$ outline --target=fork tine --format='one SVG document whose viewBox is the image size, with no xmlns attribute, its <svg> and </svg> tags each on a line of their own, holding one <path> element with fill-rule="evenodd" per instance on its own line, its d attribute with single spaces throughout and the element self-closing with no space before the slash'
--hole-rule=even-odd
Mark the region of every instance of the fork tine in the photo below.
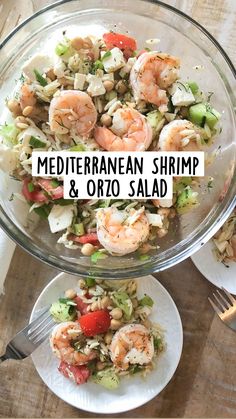
<svg viewBox="0 0 236 419">
<path fill-rule="evenodd" d="M 26 333 L 27 332 L 33 329 L 33 328 L 38 326 L 38 324 L 40 324 L 43 319 L 45 315 L 46 314 L 48 313 L 48 309 L 50 308 L 46 307 L 45 308 L 39 316 L 29 324 L 23 329 Z"/>
<path fill-rule="evenodd" d="M 43 334 L 38 336 L 34 342 L 34 343 L 38 345 L 37 346 L 41 344 L 49 335 L 54 327 L 55 323 L 53 321 L 52 319 L 51 323 L 48 324 L 48 326 L 47 330 L 45 330 Z"/>
<path fill-rule="evenodd" d="M 233 305 L 236 304 L 236 300 L 223 286 L 222 289 L 228 298 L 232 303 Z"/>
<path fill-rule="evenodd" d="M 225 307 L 223 303 L 214 292 L 213 295 L 215 299 L 219 305 L 221 309 L 223 312 L 229 308 Z"/>
<path fill-rule="evenodd" d="M 208 299 L 214 310 L 219 316 L 220 314 L 221 316 L 222 312 L 216 304 L 212 301 L 210 297 L 208 297 Z"/>
<path fill-rule="evenodd" d="M 47 329 L 48 323 L 49 325 L 52 321 L 54 324 L 54 322 L 50 315 L 49 317 L 44 320 L 44 322 L 42 322 L 38 328 L 33 331 L 31 335 L 29 335 L 27 336 L 31 339 L 30 340 L 34 341 L 37 337 L 38 336 L 45 330 L 46 327 Z"/>
<path fill-rule="evenodd" d="M 227 301 L 225 297 L 224 298 L 224 294 L 223 296 L 222 294 L 218 289 L 216 290 L 218 294 L 222 300 L 222 302 L 223 300 L 228 309 L 231 307 L 233 306 L 228 302 L 230 301 Z"/>
</svg>

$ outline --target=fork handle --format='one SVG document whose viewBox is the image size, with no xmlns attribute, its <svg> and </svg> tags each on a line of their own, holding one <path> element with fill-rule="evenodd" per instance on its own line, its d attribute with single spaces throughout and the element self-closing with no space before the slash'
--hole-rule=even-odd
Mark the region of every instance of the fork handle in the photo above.
<svg viewBox="0 0 236 419">
<path fill-rule="evenodd" d="M 0 356 L 0 364 L 6 360 L 9 359 L 6 355 L 5 353 L 4 355 Z"/>
</svg>

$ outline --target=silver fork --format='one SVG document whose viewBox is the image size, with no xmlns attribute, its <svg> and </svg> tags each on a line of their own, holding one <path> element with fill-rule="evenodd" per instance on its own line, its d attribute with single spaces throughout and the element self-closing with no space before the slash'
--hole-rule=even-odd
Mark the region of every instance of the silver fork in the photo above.
<svg viewBox="0 0 236 419">
<path fill-rule="evenodd" d="M 236 300 L 226 289 L 222 287 L 222 291 L 216 290 L 217 294 L 213 293 L 213 296 L 215 300 L 215 303 L 209 296 L 208 299 L 214 310 L 222 321 L 229 327 L 235 331 L 236 331 Z"/>
<path fill-rule="evenodd" d="M 23 359 L 27 357 L 47 338 L 55 323 L 49 312 L 49 307 L 46 307 L 41 311 L 39 316 L 28 325 L 16 334 L 7 345 L 6 350 L 4 355 L 0 356 L 0 363 L 8 359 L 12 359 L 19 360 Z"/>
</svg>

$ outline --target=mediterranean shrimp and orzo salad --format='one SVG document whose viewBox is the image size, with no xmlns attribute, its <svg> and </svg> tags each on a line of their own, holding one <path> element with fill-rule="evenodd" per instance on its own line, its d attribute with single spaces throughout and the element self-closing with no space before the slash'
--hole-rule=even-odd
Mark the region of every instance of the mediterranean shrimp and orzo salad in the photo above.
<svg viewBox="0 0 236 419">
<path fill-rule="evenodd" d="M 51 305 L 50 311 L 55 321 L 59 323 L 53 330 L 50 339 L 51 348 L 53 352 L 60 361 L 58 369 L 66 378 L 72 379 L 76 384 L 84 384 L 88 379 L 110 390 L 116 389 L 119 385 L 121 376 L 131 376 L 137 373 L 147 374 L 152 371 L 158 358 L 165 347 L 163 332 L 160 326 L 151 322 L 149 318 L 154 302 L 150 296 L 144 295 L 140 300 L 137 296 L 137 284 L 136 280 L 115 282 L 98 280 L 90 277 L 79 281 L 80 291 L 79 295 L 74 289 L 69 289 L 65 292 L 65 296 Z"/>
<path fill-rule="evenodd" d="M 0 167 L 22 182 L 22 194 L 30 206 L 29 211 L 33 211 L 43 218 L 47 219 L 52 233 L 60 233 L 59 243 L 71 249 L 80 249 L 83 255 L 90 256 L 93 263 L 109 254 L 120 256 L 139 250 L 142 258 L 148 258 L 147 252 L 158 247 L 155 241 L 168 233 L 171 219 L 193 208 L 198 205 L 197 180 L 190 178 L 174 178 L 174 194 L 172 200 L 67 200 L 63 199 L 63 181 L 59 178 L 44 179 L 31 176 L 31 160 L 33 151 L 95 151 L 126 151 L 130 152 L 150 150 L 175 151 L 185 151 L 205 150 L 213 141 L 219 129 L 217 125 L 221 114 L 210 105 L 210 96 L 203 92 L 195 81 L 179 80 L 181 58 L 172 56 L 165 52 L 153 51 L 148 48 L 142 50 L 138 49 L 136 40 L 126 35 L 115 33 L 111 31 L 99 38 L 94 36 L 68 38 L 65 32 L 51 55 L 37 54 L 29 59 L 22 68 L 22 75 L 19 88 L 14 97 L 7 100 L 7 105 L 12 115 L 12 121 L 0 127 Z"/>
</svg>

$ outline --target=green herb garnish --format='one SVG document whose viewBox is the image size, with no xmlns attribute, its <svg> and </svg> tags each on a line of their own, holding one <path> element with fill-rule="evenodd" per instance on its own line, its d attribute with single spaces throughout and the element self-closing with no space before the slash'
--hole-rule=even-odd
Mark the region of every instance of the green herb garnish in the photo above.
<svg viewBox="0 0 236 419">
<path fill-rule="evenodd" d="M 34 212 L 39 216 L 44 219 L 47 219 L 51 209 L 50 205 L 44 204 L 46 205 L 39 206 L 41 207 L 34 208 Z"/>
<path fill-rule="evenodd" d="M 69 41 L 66 37 L 64 40 L 64 41 L 58 43 L 55 49 L 56 54 L 59 56 L 61 56 L 65 54 L 68 50 L 70 46 Z"/>
<path fill-rule="evenodd" d="M 48 83 L 46 79 L 39 73 L 37 69 L 35 69 L 33 70 L 37 81 L 39 82 L 41 86 L 45 87 Z"/>
<path fill-rule="evenodd" d="M 72 300 L 68 298 L 59 298 L 59 300 L 58 300 L 61 304 L 65 304 L 69 306 L 76 306 L 77 304 Z"/>
<path fill-rule="evenodd" d="M 29 145 L 33 147 L 34 148 L 44 148 L 46 147 L 46 143 L 42 141 L 38 138 L 33 136 L 31 136 L 29 141 Z"/>
<path fill-rule="evenodd" d="M 54 180 L 51 180 L 51 185 L 53 188 L 57 188 L 60 184 L 56 179 L 52 179 Z"/>
<path fill-rule="evenodd" d="M 108 52 L 107 50 L 101 59 L 103 61 L 105 59 L 106 59 L 112 55 L 111 51 L 109 49 Z"/>
</svg>

